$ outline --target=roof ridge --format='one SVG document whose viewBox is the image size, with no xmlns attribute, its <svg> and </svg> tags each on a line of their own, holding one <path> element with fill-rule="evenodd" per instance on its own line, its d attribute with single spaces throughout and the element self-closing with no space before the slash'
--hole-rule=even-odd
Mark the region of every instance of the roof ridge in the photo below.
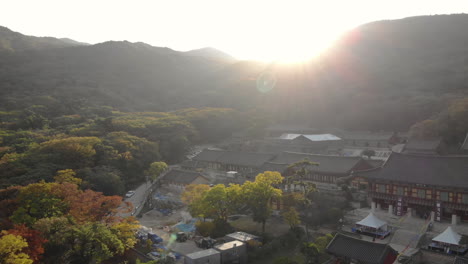
<svg viewBox="0 0 468 264">
<path fill-rule="evenodd" d="M 468 158 L 468 155 L 457 154 L 455 155 L 432 155 L 413 153 L 403 153 L 393 152 L 393 150 L 390 156 L 387 160 L 388 161 L 393 155 L 398 156 L 418 157 L 423 158 L 433 158 L 431 159 L 438 158 L 444 158 L 442 159 L 448 158 L 446 159 L 455 158 Z"/>
<path fill-rule="evenodd" d="M 349 159 L 362 159 L 362 157 L 358 156 L 348 156 L 332 155 L 320 154 L 306 153 L 290 151 L 283 151 L 282 153 L 298 154 L 311 156 L 328 157 L 346 158 Z"/>
</svg>

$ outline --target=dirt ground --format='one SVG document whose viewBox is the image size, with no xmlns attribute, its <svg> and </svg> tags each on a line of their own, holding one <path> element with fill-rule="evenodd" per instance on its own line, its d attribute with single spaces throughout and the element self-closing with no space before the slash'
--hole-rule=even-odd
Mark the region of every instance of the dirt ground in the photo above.
<svg viewBox="0 0 468 264">
<path fill-rule="evenodd" d="M 145 213 L 143 215 L 139 220 L 141 225 L 152 229 L 153 232 L 159 236 L 164 240 L 163 244 L 169 249 L 180 254 L 184 255 L 195 252 L 201 250 L 201 249 L 196 246 L 194 241 L 190 240 L 180 243 L 181 242 L 176 242 L 174 238 L 171 238 L 171 235 L 178 231 L 174 229 L 175 225 L 182 222 L 184 223 L 192 218 L 185 207 L 171 211 L 173 212 L 169 215 L 165 215 L 160 212 L 156 210 L 152 210 Z M 163 188 L 157 192 L 178 201 L 180 193 L 179 193 Z"/>
</svg>

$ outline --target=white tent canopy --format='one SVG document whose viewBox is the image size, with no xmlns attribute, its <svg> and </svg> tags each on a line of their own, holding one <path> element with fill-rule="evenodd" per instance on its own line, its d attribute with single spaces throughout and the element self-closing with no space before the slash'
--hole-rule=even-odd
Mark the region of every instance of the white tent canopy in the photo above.
<svg viewBox="0 0 468 264">
<path fill-rule="evenodd" d="M 369 227 L 377 229 L 381 229 L 386 230 L 387 228 L 387 222 L 383 221 L 378 218 L 372 213 L 370 213 L 367 217 L 360 221 L 355 224 L 359 225 Z"/>
<path fill-rule="evenodd" d="M 434 240 L 432 241 L 443 243 L 455 245 L 459 245 L 459 244 L 461 237 L 462 236 L 454 231 L 453 230 L 451 226 L 448 226 L 446 230 L 431 240 Z"/>
</svg>

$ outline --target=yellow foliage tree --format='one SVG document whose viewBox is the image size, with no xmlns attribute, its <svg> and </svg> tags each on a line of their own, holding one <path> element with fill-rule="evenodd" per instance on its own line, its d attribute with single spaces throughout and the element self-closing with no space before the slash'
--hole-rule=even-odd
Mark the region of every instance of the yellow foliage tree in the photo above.
<svg viewBox="0 0 468 264">
<path fill-rule="evenodd" d="M 21 252 L 23 249 L 28 247 L 28 244 L 25 239 L 20 236 L 10 234 L 6 234 L 0 238 L 0 264 L 32 264 L 33 262 L 27 254 Z"/>
</svg>

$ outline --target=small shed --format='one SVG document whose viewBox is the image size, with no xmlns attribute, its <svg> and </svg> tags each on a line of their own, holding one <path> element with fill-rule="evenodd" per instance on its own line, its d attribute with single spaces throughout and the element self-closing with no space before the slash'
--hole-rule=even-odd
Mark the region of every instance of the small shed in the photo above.
<svg viewBox="0 0 468 264">
<path fill-rule="evenodd" d="M 186 255 L 185 257 L 184 264 L 207 264 L 205 263 L 214 264 L 221 264 L 221 253 L 213 249 L 208 249 L 200 251 L 199 251 L 192 253 Z"/>
</svg>

